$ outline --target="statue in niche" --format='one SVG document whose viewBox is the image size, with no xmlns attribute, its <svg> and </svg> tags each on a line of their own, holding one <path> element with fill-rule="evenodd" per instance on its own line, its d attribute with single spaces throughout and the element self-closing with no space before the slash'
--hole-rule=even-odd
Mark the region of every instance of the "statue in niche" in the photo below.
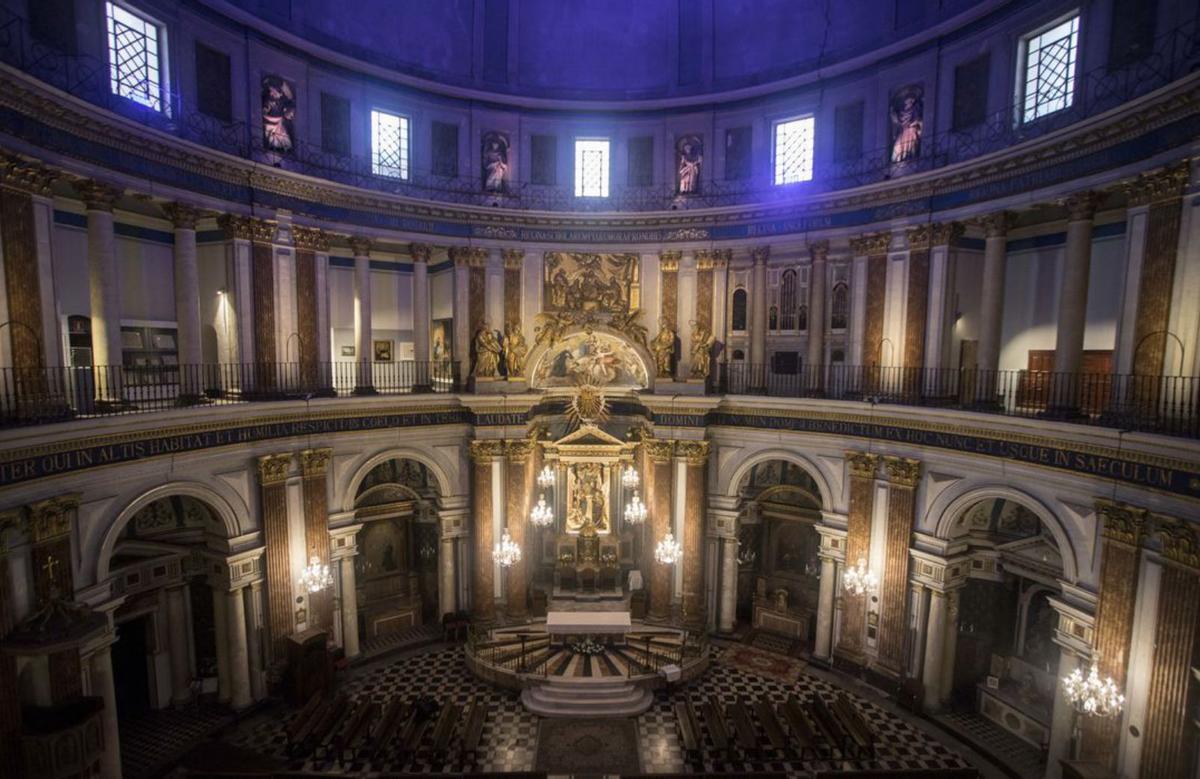
<svg viewBox="0 0 1200 779">
<path fill-rule="evenodd" d="M 671 364 L 674 351 L 675 333 L 667 319 L 663 316 L 659 323 L 659 331 L 651 343 L 651 350 L 655 359 L 658 378 L 668 378 L 672 375 Z"/>
<path fill-rule="evenodd" d="M 912 84 L 896 92 L 892 97 L 890 111 L 892 135 L 892 146 L 891 161 L 894 166 L 902 166 L 917 158 L 920 152 L 920 142 L 923 131 L 923 88 Z"/>
<path fill-rule="evenodd" d="M 677 141 L 677 190 L 679 194 L 695 194 L 699 192 L 701 167 L 703 159 L 703 144 L 701 138 L 697 135 L 686 135 Z"/>
<path fill-rule="evenodd" d="M 691 374 L 692 378 L 707 379 L 711 369 L 711 351 L 715 343 L 715 338 L 709 330 L 701 322 L 693 322 L 691 337 Z"/>
<path fill-rule="evenodd" d="M 263 76 L 261 90 L 263 125 L 263 138 L 266 149 L 278 152 L 290 152 L 294 149 L 295 87 L 288 81 L 278 76 Z"/>
<path fill-rule="evenodd" d="M 498 374 L 502 349 L 496 334 L 485 321 L 476 335 L 475 341 L 476 353 L 476 362 L 474 375 L 478 378 L 495 378 Z"/>
<path fill-rule="evenodd" d="M 486 193 L 504 193 L 507 189 L 509 169 L 508 153 L 509 149 L 509 141 L 507 136 L 499 132 L 491 131 L 484 134 L 482 141 L 482 166 L 483 188 Z"/>
<path fill-rule="evenodd" d="M 503 349 L 508 378 L 520 377 L 524 375 L 526 357 L 528 352 L 528 347 L 519 323 L 511 322 L 506 325 Z"/>
</svg>

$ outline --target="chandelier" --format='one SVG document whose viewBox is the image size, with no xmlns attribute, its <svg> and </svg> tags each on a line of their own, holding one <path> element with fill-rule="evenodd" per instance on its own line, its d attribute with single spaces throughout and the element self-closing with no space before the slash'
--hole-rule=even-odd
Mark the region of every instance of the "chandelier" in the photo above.
<svg viewBox="0 0 1200 779">
<path fill-rule="evenodd" d="M 309 565 L 303 569 L 300 578 L 300 585 L 309 593 L 315 594 L 332 586 L 333 578 L 329 566 L 321 563 L 320 558 L 316 555 L 312 555 L 309 561 Z"/>
<path fill-rule="evenodd" d="M 667 565 L 673 565 L 681 559 L 682 553 L 682 549 L 679 543 L 675 539 L 672 533 L 668 531 L 666 535 L 657 545 L 655 551 L 655 559 L 660 563 Z"/>
<path fill-rule="evenodd" d="M 640 482 L 639 474 L 631 464 L 626 466 L 621 478 L 621 483 L 626 490 L 634 490 L 639 486 Z"/>
<path fill-rule="evenodd" d="M 544 494 L 539 497 L 537 505 L 531 510 L 530 517 L 530 522 L 537 527 L 544 528 L 554 523 L 554 515 L 553 510 L 546 502 Z"/>
<path fill-rule="evenodd" d="M 1070 675 L 1062 679 L 1064 693 L 1076 712 L 1087 716 L 1108 717 L 1119 713 L 1125 701 L 1112 677 L 1100 678 L 1095 657 L 1089 672 L 1085 678 L 1080 668 L 1076 668 Z"/>
<path fill-rule="evenodd" d="M 857 565 L 846 569 L 843 575 L 843 585 L 848 592 L 856 596 L 860 596 L 876 589 L 878 585 L 878 577 L 868 569 L 864 558 L 859 558 Z"/>
<path fill-rule="evenodd" d="M 555 472 L 551 466 L 547 463 L 538 474 L 537 479 L 537 484 L 544 489 L 549 489 L 555 485 Z"/>
<path fill-rule="evenodd" d="M 629 503 L 626 504 L 624 511 L 624 521 L 630 524 L 641 524 L 646 520 L 648 513 L 646 505 L 641 500 L 637 492 L 635 491 Z"/>
<path fill-rule="evenodd" d="M 521 549 L 511 538 L 507 529 L 505 528 L 500 542 L 495 545 L 493 553 L 493 559 L 503 567 L 508 568 L 520 561 L 521 557 Z"/>
</svg>

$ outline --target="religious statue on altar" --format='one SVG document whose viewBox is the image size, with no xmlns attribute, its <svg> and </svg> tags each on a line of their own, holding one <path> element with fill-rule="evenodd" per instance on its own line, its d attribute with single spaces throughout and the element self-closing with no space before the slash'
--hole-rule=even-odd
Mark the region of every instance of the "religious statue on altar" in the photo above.
<svg viewBox="0 0 1200 779">
<path fill-rule="evenodd" d="M 506 327 L 505 338 L 503 348 L 507 374 L 508 378 L 520 377 L 524 375 L 525 362 L 528 351 L 528 347 L 520 326 L 519 322 L 510 322 Z"/>
<path fill-rule="evenodd" d="M 691 336 L 691 378 L 708 379 L 711 368 L 711 351 L 715 343 L 715 337 L 701 322 L 694 322 Z"/>
<path fill-rule="evenodd" d="M 479 330 L 475 337 L 476 361 L 474 375 L 480 378 L 495 378 L 499 372 L 499 366 L 502 348 L 494 332 L 486 322 Z"/>
<path fill-rule="evenodd" d="M 658 378 L 669 378 L 672 374 L 671 365 L 674 349 L 675 333 L 666 317 L 660 319 L 658 334 L 654 338 L 650 345 L 656 364 Z"/>
</svg>

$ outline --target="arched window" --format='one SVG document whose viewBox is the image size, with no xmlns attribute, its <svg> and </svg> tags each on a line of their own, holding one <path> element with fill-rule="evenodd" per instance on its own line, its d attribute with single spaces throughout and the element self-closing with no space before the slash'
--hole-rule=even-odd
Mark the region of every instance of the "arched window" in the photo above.
<svg viewBox="0 0 1200 779">
<path fill-rule="evenodd" d="M 835 330 L 844 329 L 847 327 L 849 307 L 848 290 L 848 285 L 842 282 L 835 284 L 832 291 L 831 312 L 831 328 Z"/>
<path fill-rule="evenodd" d="M 797 272 L 793 269 L 787 269 L 782 273 L 780 289 L 780 306 L 781 314 L 779 323 L 780 329 L 788 331 L 797 329 L 795 313 L 797 309 Z"/>
<path fill-rule="evenodd" d="M 808 327 L 808 310 L 806 305 L 800 305 L 797 311 L 797 330 L 803 332 L 807 331 Z"/>
<path fill-rule="evenodd" d="M 732 331 L 745 331 L 747 328 L 747 291 L 743 288 L 738 288 L 733 292 L 732 307 Z"/>
</svg>

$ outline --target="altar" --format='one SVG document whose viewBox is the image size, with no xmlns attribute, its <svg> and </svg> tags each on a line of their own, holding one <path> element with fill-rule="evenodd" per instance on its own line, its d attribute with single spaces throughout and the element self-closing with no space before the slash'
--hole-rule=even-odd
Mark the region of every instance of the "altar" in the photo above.
<svg viewBox="0 0 1200 779">
<path fill-rule="evenodd" d="M 577 611 L 552 611 L 547 614 L 546 631 L 552 635 L 626 635 L 631 629 L 631 616 L 629 612 L 604 611 L 591 612 Z"/>
</svg>

